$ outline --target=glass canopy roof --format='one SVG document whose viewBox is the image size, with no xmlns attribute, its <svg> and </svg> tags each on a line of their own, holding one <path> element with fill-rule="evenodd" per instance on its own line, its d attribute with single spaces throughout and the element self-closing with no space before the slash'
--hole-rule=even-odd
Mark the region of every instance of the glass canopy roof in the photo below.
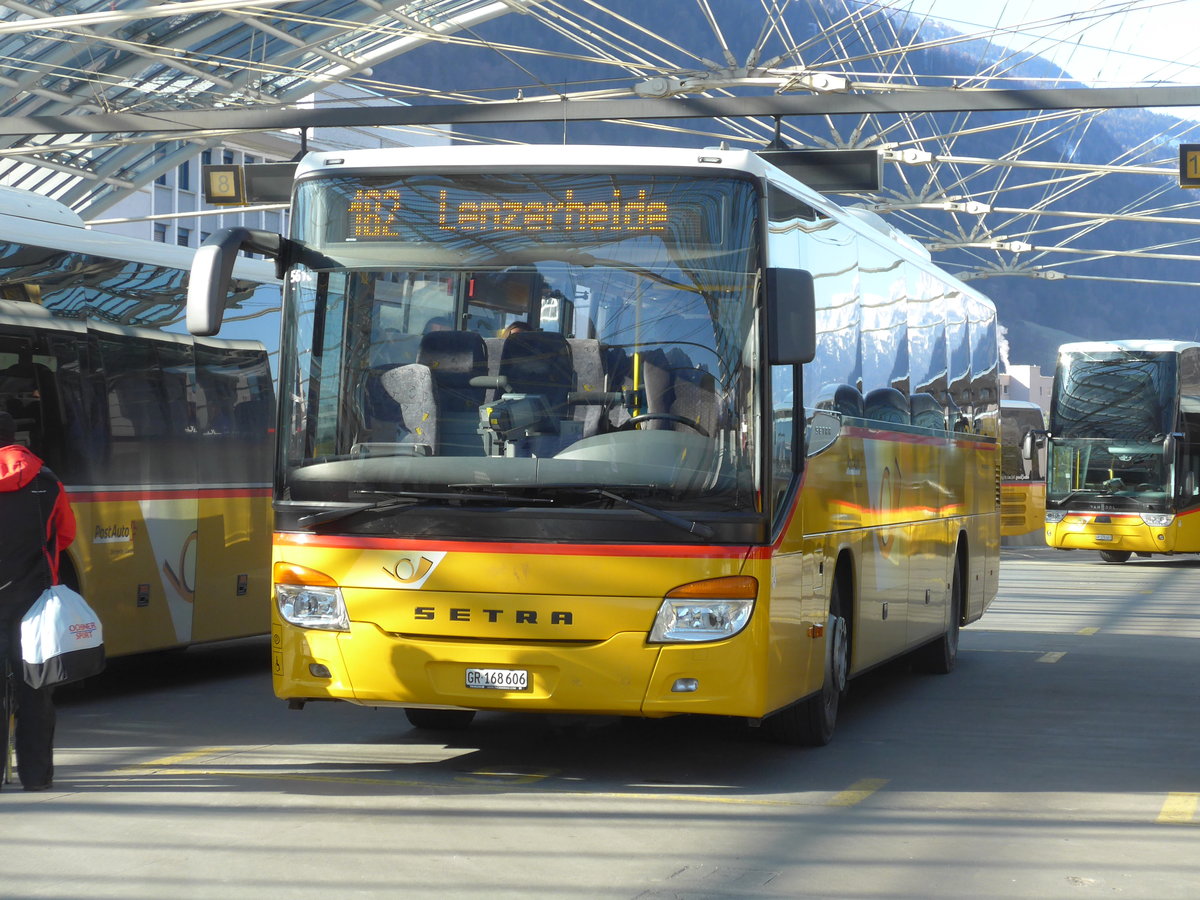
<svg viewBox="0 0 1200 900">
<path fill-rule="evenodd" d="M 535 5 L 539 0 L 253 0 L 188 0 L 172 4 L 139 6 L 119 0 L 52 0 L 38 4 L 0 0 L 0 116 L 21 117 L 135 113 L 145 115 L 160 111 L 273 106 L 298 100 L 350 78 L 368 77 L 373 64 L 494 17 Z M 0 184 L 32 190 L 69 205 L 85 219 L 94 218 L 126 195 L 206 148 L 222 146 L 223 134 L 209 130 L 182 141 L 176 136 L 131 133 L 0 136 Z"/>
</svg>

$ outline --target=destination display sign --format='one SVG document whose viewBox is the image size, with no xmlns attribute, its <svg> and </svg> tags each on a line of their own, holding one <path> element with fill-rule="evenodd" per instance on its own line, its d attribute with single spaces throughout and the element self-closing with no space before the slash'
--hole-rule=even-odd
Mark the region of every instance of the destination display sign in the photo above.
<svg viewBox="0 0 1200 900">
<path fill-rule="evenodd" d="M 348 241 L 404 240 L 415 219 L 421 223 L 423 231 L 433 230 L 444 233 L 483 233 L 487 232 L 540 234 L 551 233 L 612 237 L 666 233 L 672 220 L 695 219 L 695 204 L 689 202 L 681 213 L 669 201 L 655 199 L 646 188 L 627 190 L 617 187 L 611 188 L 611 195 L 602 199 L 583 199 L 568 187 L 559 199 L 542 197 L 492 199 L 443 189 L 434 192 L 432 208 L 427 198 L 408 192 L 416 202 L 410 210 L 404 189 L 360 186 L 356 189 L 349 205 Z"/>
</svg>

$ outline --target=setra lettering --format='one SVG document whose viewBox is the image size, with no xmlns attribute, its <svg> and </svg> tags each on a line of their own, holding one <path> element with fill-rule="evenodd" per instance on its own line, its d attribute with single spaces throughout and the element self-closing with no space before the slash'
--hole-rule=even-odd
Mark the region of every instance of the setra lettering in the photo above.
<svg viewBox="0 0 1200 900">
<path fill-rule="evenodd" d="M 490 624 L 505 622 L 524 625 L 539 625 L 539 610 L 518 610 L 510 611 L 493 608 L 485 608 L 478 610 L 460 607 L 449 608 L 440 612 L 434 606 L 416 606 L 413 611 L 413 619 L 421 621 L 436 621 L 440 618 L 455 622 L 468 622 L 477 621 L 483 618 Z M 570 626 L 574 624 L 572 612 L 556 610 L 548 612 L 549 624 L 556 625 Z M 541 621 L 545 621 L 546 614 L 541 614 Z"/>
</svg>

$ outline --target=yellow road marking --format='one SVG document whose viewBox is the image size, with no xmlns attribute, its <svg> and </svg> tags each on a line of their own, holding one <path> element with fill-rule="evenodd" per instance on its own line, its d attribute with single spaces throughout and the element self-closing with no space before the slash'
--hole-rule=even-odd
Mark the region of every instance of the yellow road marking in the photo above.
<svg viewBox="0 0 1200 900">
<path fill-rule="evenodd" d="M 168 767 L 191 761 L 203 757 L 229 752 L 230 748 L 215 747 L 201 749 L 145 762 L 131 763 L 117 770 L 114 774 L 131 774 L 157 768 Z"/>
<path fill-rule="evenodd" d="M 1055 663 L 1062 659 L 1066 655 L 1065 652 L 1059 652 L 1058 651 L 1045 653 L 1036 660 L 1036 662 L 1043 663 Z"/>
<path fill-rule="evenodd" d="M 1097 633 L 1100 629 L 1097 627 L 1088 627 L 1079 630 L 1075 633 L 1078 635 L 1093 635 Z"/>
<path fill-rule="evenodd" d="M 849 807 L 858 804 L 887 784 L 888 779 L 862 779 L 825 802 L 803 799 L 795 800 L 671 793 L 565 790 L 555 787 L 546 787 L 547 793 L 585 796 L 599 799 L 667 801 L 769 807 Z M 240 778 L 334 784 L 360 784 L 408 788 L 442 788 L 454 791 L 506 791 L 514 787 L 513 783 L 475 783 L 470 785 L 372 777 L 309 775 L 295 773 L 172 768 L 170 774 L 176 776 Z M 229 748 L 211 748 L 140 764 L 113 771 L 111 775 L 150 775 L 154 768 L 171 766 L 175 763 L 222 751 Z"/>
<path fill-rule="evenodd" d="M 848 789 L 837 794 L 826 805 L 833 807 L 847 807 L 857 805 L 877 791 L 887 783 L 887 779 L 864 779 L 855 783 Z"/>
<path fill-rule="evenodd" d="M 1173 792 L 1168 794 L 1157 819 L 1157 824 L 1196 824 L 1195 816 L 1200 798 L 1200 794 L 1192 793 Z"/>
</svg>

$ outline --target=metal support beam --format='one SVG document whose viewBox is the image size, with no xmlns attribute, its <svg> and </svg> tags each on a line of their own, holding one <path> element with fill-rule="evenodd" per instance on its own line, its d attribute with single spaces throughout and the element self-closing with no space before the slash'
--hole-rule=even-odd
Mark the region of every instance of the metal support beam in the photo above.
<svg viewBox="0 0 1200 900">
<path fill-rule="evenodd" d="M 340 107 L 313 109 L 262 106 L 203 110 L 166 110 L 158 113 L 15 117 L 0 117 L 0 135 L 43 135 L 93 133 L 188 132 L 211 129 L 246 131 L 270 131 L 302 127 L 338 128 L 440 124 L 588 121 L 623 119 L 645 120 L 761 116 L 809 116 L 1077 109 L 1200 107 L 1200 86 L 1163 86 L 1159 87 L 1002 90 L 948 89 L 911 90 L 879 93 L 744 97 L 685 97 L 662 99 L 565 101 L 555 98 L 494 103 L 378 107 Z"/>
</svg>

